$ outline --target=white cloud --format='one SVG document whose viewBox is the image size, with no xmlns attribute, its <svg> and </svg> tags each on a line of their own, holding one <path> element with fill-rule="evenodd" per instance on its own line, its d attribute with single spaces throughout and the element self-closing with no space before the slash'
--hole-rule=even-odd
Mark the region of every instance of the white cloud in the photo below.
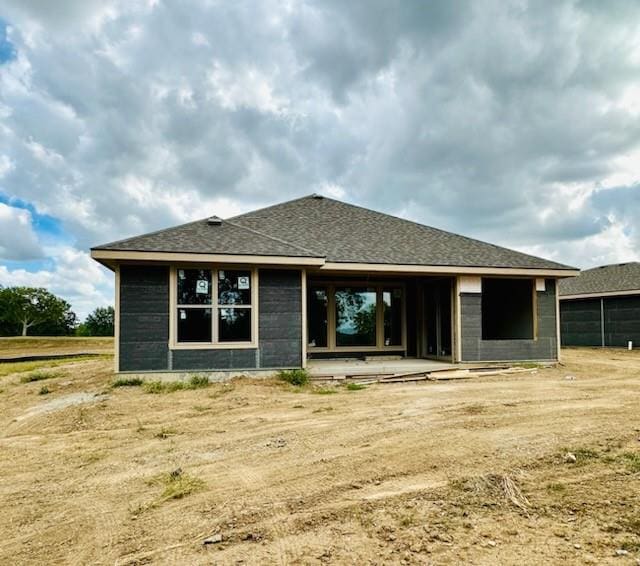
<svg viewBox="0 0 640 566">
<path fill-rule="evenodd" d="M 34 204 L 39 211 L 58 218 L 78 249 L 214 214 L 225 216 L 316 191 L 508 246 L 518 246 L 582 266 L 629 256 L 640 244 L 636 221 L 640 141 L 637 96 L 640 86 L 637 2 L 616 2 L 615 9 L 597 3 L 565 1 L 544 4 L 517 0 L 428 4 L 382 0 L 351 2 L 305 0 L 250 2 L 122 0 L 5 0 L 3 16 L 9 20 L 17 58 L 0 66 L 0 193 Z"/>
<path fill-rule="evenodd" d="M 0 203 L 0 259 L 9 260 L 29 260 L 43 257 L 43 252 L 41 248 L 36 235 L 32 227 L 32 221 L 30 212 L 26 210 L 13 207 Z"/>
<path fill-rule="evenodd" d="M 73 309 L 81 320 L 97 306 L 113 305 L 113 274 L 92 260 L 88 254 L 69 247 L 61 248 L 46 249 L 49 256 L 53 258 L 54 266 L 51 270 L 44 269 L 33 272 L 22 269 L 10 269 L 0 265 L 0 285 L 7 286 L 18 286 L 45 287 L 53 293 L 63 297 L 72 304 Z"/>
</svg>

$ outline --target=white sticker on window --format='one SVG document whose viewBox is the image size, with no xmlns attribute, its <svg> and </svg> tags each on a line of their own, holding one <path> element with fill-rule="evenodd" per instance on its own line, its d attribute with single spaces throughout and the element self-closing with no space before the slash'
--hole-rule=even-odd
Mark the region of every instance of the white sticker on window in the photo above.
<svg viewBox="0 0 640 566">
<path fill-rule="evenodd" d="M 224 270 L 220 270 L 219 273 L 219 279 L 225 279 L 225 272 Z"/>
<path fill-rule="evenodd" d="M 185 275 L 184 270 L 179 270 L 178 273 L 178 275 L 180 279 L 184 279 L 185 277 Z"/>
<path fill-rule="evenodd" d="M 238 277 L 238 289 L 241 290 L 246 290 L 250 288 L 250 278 L 247 276 L 242 276 Z"/>
<path fill-rule="evenodd" d="M 180 319 L 182 320 L 186 320 L 187 316 L 186 315 L 186 311 L 184 310 L 180 310 Z"/>
<path fill-rule="evenodd" d="M 208 292 L 208 281 L 206 280 L 197 280 L 196 287 L 196 294 L 207 294 Z"/>
</svg>

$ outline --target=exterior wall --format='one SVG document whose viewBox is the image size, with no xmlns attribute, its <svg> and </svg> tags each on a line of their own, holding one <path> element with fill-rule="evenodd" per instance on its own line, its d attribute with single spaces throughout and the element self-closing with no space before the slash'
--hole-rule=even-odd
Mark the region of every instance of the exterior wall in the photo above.
<svg viewBox="0 0 640 566">
<path fill-rule="evenodd" d="M 623 296 L 598 298 L 576 299 L 561 301 L 561 335 L 563 345 L 574 346 L 593 346 L 626 347 L 629 341 L 633 342 L 635 347 L 640 346 L 640 296 Z M 601 310 L 604 310 L 604 328 L 602 327 Z"/>
<path fill-rule="evenodd" d="M 164 371 L 250 370 L 302 367 L 302 291 L 300 270 L 259 270 L 258 307 L 259 347 L 243 349 L 169 349 L 169 266 L 133 266 L 123 265 L 120 269 L 120 323 L 119 372 Z"/>
<path fill-rule="evenodd" d="M 544 291 L 537 291 L 537 339 L 529 340 L 482 340 L 482 293 L 460 293 L 461 353 L 463 362 L 486 361 L 557 360 L 556 307 L 556 280 L 547 278 Z"/>
<path fill-rule="evenodd" d="M 571 301 L 561 301 L 560 306 L 561 334 L 562 345 L 573 346 L 602 346 L 601 311 L 601 300 L 597 299 L 591 299 Z"/>
</svg>

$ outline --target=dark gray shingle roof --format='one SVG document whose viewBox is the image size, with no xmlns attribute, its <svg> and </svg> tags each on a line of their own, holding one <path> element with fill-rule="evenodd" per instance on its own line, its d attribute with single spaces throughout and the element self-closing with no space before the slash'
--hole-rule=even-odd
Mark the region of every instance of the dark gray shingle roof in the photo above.
<svg viewBox="0 0 640 566">
<path fill-rule="evenodd" d="M 222 226 L 209 226 L 205 220 L 134 238 L 100 246 L 94 249 L 246 254 L 259 255 L 280 255 L 325 257 L 327 262 L 339 262 L 477 267 L 505 267 L 551 269 L 575 269 L 568 266 L 515 251 L 325 197 L 308 196 L 251 212 L 223 221 Z"/>
<path fill-rule="evenodd" d="M 560 281 L 560 296 L 568 295 L 608 293 L 623 291 L 640 291 L 640 262 L 631 262 L 629 263 L 607 265 L 582 271 L 579 276 Z"/>
</svg>

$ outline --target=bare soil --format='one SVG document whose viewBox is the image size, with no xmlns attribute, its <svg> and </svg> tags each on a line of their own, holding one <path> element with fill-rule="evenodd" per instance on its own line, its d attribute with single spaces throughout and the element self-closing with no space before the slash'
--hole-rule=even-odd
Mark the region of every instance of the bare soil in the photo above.
<svg viewBox="0 0 640 566">
<path fill-rule="evenodd" d="M 110 359 L 74 361 L 54 368 L 55 375 L 44 380 L 21 384 L 21 371 L 0 378 L 0 563 L 15 564 L 537 564 L 637 564 L 640 559 L 640 351 L 565 350 L 564 365 L 531 373 L 451 382 L 375 385 L 356 391 L 311 387 L 299 389 L 271 380 L 237 379 L 230 383 L 163 394 L 149 394 L 141 387 L 110 387 L 114 378 Z M 204 539 L 221 534 L 222 541 L 203 546 Z M 39 394 L 45 384 L 50 393 Z"/>
</svg>

